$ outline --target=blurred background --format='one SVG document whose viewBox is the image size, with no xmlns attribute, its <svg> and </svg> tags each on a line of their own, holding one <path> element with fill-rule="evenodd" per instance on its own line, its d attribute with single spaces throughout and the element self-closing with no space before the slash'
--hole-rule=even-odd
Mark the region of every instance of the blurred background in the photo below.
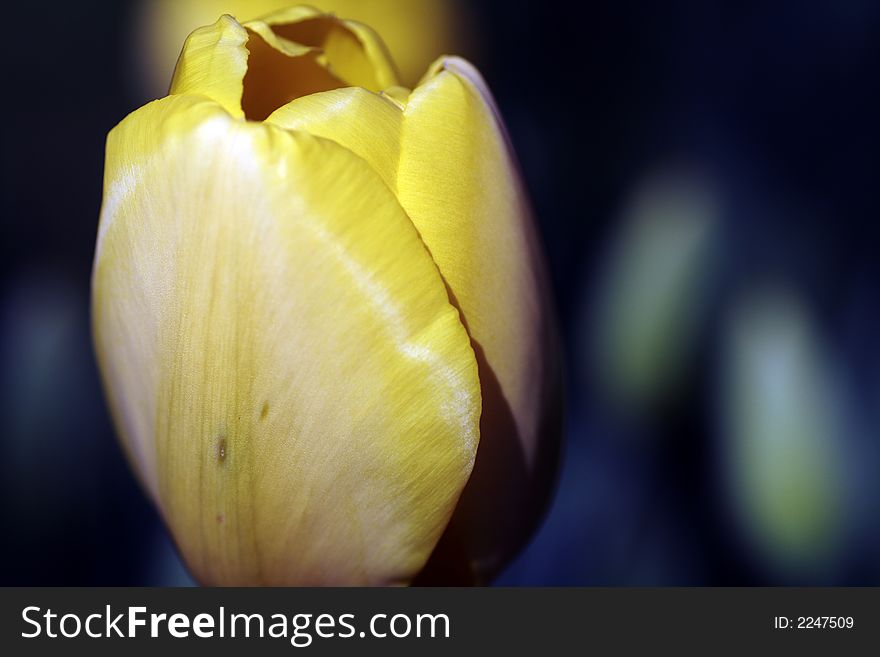
<svg viewBox="0 0 880 657">
<path fill-rule="evenodd" d="M 565 454 L 555 498 L 538 533 L 496 582 L 505 585 L 647 585 L 880 584 L 880 223 L 878 219 L 880 4 L 871 1 L 689 2 L 594 1 L 589 3 L 312 0 L 312 4 L 371 23 L 386 37 L 410 85 L 437 54 L 450 51 L 474 60 L 493 89 L 519 156 L 547 253 L 565 340 L 567 377 Z M 101 195 L 104 137 L 116 122 L 148 100 L 164 95 L 183 37 L 227 10 L 246 20 L 284 2 L 220 0 L 75 2 L 13 3 L 5 9 L 7 77 L 0 199 L 3 219 L 0 301 L 0 532 L 0 585 L 183 585 L 191 582 L 153 509 L 139 489 L 113 436 L 94 361 L 89 329 L 89 280 Z"/>
</svg>

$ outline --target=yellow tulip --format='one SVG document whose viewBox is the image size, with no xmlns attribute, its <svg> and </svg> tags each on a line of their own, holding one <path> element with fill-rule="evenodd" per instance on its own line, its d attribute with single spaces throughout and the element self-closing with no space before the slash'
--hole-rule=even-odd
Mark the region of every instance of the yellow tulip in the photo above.
<svg viewBox="0 0 880 657">
<path fill-rule="evenodd" d="M 107 397 L 125 450 L 197 579 L 208 584 L 400 584 L 412 582 L 430 560 L 435 573 L 450 567 L 462 581 L 485 581 L 523 541 L 540 512 L 559 434 L 559 368 L 543 273 L 527 202 L 499 116 L 483 80 L 471 65 L 455 57 L 437 60 L 414 91 L 401 88 L 384 45 L 369 28 L 298 6 L 242 25 L 228 15 L 190 35 L 180 57 L 169 96 L 138 109 L 112 130 L 107 141 L 104 194 L 93 271 L 93 329 Z"/>
<path fill-rule="evenodd" d="M 427 67 L 442 52 L 458 52 L 470 42 L 467 31 L 467 5 L 458 0 L 314 0 L 313 4 L 323 11 L 367 24 L 378 31 L 394 56 L 402 79 L 407 85 L 416 83 Z M 181 42 L 191 31 L 225 13 L 242 20 L 254 19 L 289 6 L 291 0 L 144 0 L 139 18 L 145 67 L 149 73 L 151 90 L 163 94 L 168 90 L 169 74 L 179 53 Z"/>
</svg>

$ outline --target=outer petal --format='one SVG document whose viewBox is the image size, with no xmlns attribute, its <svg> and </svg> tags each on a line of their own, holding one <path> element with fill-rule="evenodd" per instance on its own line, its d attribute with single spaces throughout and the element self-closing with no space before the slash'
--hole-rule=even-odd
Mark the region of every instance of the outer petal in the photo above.
<svg viewBox="0 0 880 657">
<path fill-rule="evenodd" d="M 455 308 L 450 305 L 439 274 L 393 194 L 365 162 L 332 142 L 268 126 L 234 121 L 214 103 L 186 97 L 171 97 L 148 105 L 127 118 L 108 138 L 105 192 L 93 279 L 95 340 L 109 398 L 122 436 L 194 573 L 204 582 L 229 584 L 406 583 L 422 567 L 443 530 L 470 473 L 478 440 L 480 392 L 474 355 Z"/>
<path fill-rule="evenodd" d="M 484 81 L 471 65 L 458 58 L 439 59 L 405 106 L 396 192 L 445 279 L 475 346 L 483 389 L 482 443 L 475 470 L 450 529 L 450 542 L 460 543 L 471 568 L 478 573 L 492 573 L 527 536 L 544 505 L 555 470 L 561 427 L 561 380 L 557 345 L 543 263 L 528 203 L 503 125 Z"/>
<path fill-rule="evenodd" d="M 469 332 L 479 361 L 483 400 L 480 449 L 475 470 L 435 564 L 454 562 L 461 572 L 441 574 L 445 582 L 460 575 L 465 581 L 489 577 L 527 536 L 546 501 L 555 467 L 561 423 L 559 359 L 543 264 L 528 204 L 504 129 L 490 95 L 476 70 L 458 57 L 440 60 L 411 95 L 381 96 L 362 89 L 338 89 L 300 98 L 277 110 L 266 121 L 285 127 L 300 129 L 335 141 L 367 160 L 396 193 L 439 268 Z"/>
</svg>

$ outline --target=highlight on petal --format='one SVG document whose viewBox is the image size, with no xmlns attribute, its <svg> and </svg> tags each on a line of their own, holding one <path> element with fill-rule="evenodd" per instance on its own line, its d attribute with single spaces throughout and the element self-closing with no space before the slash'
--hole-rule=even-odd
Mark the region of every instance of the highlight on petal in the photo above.
<svg viewBox="0 0 880 657">
<path fill-rule="evenodd" d="M 107 393 L 127 449 L 159 506 L 192 571 L 204 583 L 405 584 L 423 567 L 447 524 L 472 468 L 479 439 L 481 396 L 477 365 L 469 338 L 433 261 L 394 195 L 364 159 L 328 140 L 273 126 L 235 121 L 212 101 L 174 95 L 138 110 L 116 127 L 108 139 L 105 196 L 93 277 L 93 317 L 96 344 Z"/>
</svg>

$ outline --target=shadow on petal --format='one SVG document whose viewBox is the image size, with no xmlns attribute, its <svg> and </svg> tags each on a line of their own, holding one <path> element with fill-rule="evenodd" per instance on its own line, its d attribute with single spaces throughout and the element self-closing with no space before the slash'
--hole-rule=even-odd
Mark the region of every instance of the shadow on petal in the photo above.
<svg viewBox="0 0 880 657">
<path fill-rule="evenodd" d="M 533 467 L 529 467 L 512 411 L 504 395 L 499 382 L 480 345 L 472 341 L 478 364 L 483 400 L 483 410 L 480 423 L 481 438 L 472 474 L 463 491 L 449 524 L 424 568 L 412 583 L 416 586 L 459 586 L 487 584 L 525 543 L 542 518 L 554 491 L 560 450 L 561 418 L 561 396 L 553 386 L 547 386 L 554 398 L 547 399 L 539 432 L 539 443 Z"/>
</svg>

